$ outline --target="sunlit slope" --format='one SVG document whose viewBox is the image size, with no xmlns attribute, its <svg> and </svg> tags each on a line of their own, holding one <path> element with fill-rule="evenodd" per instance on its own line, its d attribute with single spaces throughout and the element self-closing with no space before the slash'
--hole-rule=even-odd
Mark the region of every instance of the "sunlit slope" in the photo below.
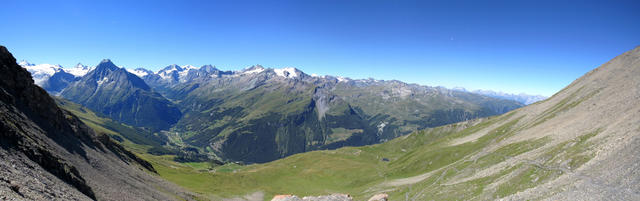
<svg viewBox="0 0 640 201">
<path fill-rule="evenodd" d="M 147 148 L 162 146 L 167 141 L 166 137 L 162 137 L 154 134 L 148 130 L 141 129 L 117 122 L 105 117 L 101 117 L 91 110 L 78 104 L 69 101 L 61 98 L 55 98 L 57 105 L 62 108 L 73 113 L 73 114 L 77 116 L 86 124 L 99 133 L 103 133 L 107 134 L 115 140 L 138 153 L 146 153 Z"/>
<path fill-rule="evenodd" d="M 392 200 L 408 199 L 423 200 L 483 200 L 500 198 L 517 199 L 639 199 L 640 185 L 638 173 L 640 136 L 640 49 L 636 48 L 591 71 L 549 99 L 496 117 L 471 121 L 420 131 L 382 144 L 362 147 L 351 147 L 328 151 L 317 151 L 295 155 L 269 163 L 239 167 L 223 167 L 225 171 L 200 171 L 184 167 L 177 168 L 155 161 L 154 166 L 163 177 L 198 193 L 230 197 L 260 191 L 266 193 L 266 199 L 275 194 L 318 195 L 332 193 L 349 193 L 359 201 L 379 192 L 389 193 Z"/>
</svg>

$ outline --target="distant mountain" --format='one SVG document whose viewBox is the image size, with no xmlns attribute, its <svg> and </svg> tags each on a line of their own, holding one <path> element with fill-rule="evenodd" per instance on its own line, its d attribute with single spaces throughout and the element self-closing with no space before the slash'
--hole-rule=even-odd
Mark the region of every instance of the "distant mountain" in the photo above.
<svg viewBox="0 0 640 201">
<path fill-rule="evenodd" d="M 55 95 L 59 93 L 71 83 L 78 80 L 89 71 L 92 69 L 79 63 L 75 67 L 71 68 L 64 68 L 60 65 L 42 64 L 35 65 L 23 60 L 18 64 L 28 70 L 34 78 L 35 83 L 43 88 L 50 93 Z"/>
<path fill-rule="evenodd" d="M 166 97 L 177 102 L 184 115 L 172 129 L 182 137 L 181 141 L 198 148 L 211 151 L 221 158 L 235 161 L 254 162 L 266 162 L 297 153 L 320 149 L 331 149 L 347 146 L 374 144 L 407 134 L 415 130 L 476 118 L 500 114 L 522 106 L 521 103 L 469 93 L 405 83 L 399 81 L 365 80 L 353 80 L 348 78 L 328 76 L 311 76 L 295 68 L 271 69 L 258 65 L 237 71 L 222 71 L 212 66 L 200 67 L 171 65 L 155 73 L 141 69 L 136 69 L 147 83 Z"/>
<path fill-rule="evenodd" d="M 207 79 L 211 77 L 221 77 L 224 75 L 230 75 L 234 73 L 231 71 L 221 71 L 215 67 L 210 65 L 206 65 L 199 68 L 194 67 L 190 65 L 180 66 L 173 64 L 162 69 L 156 73 L 152 71 L 141 68 L 135 69 L 130 71 L 138 72 L 137 75 L 145 80 L 146 83 L 156 90 L 160 92 L 167 92 L 168 88 L 177 84 L 182 83 L 190 82 L 196 80 Z"/>
<path fill-rule="evenodd" d="M 460 87 L 456 87 L 452 89 L 455 90 L 474 93 L 489 96 L 491 97 L 504 99 L 509 100 L 513 100 L 521 103 L 527 105 L 540 101 L 547 99 L 549 97 L 538 95 L 531 95 L 523 93 L 517 94 L 513 94 L 501 92 L 498 92 L 490 90 L 478 90 L 470 91 Z"/>
<path fill-rule="evenodd" d="M 161 95 L 153 91 L 142 79 L 122 68 L 117 67 L 109 60 L 103 60 L 96 68 L 90 71 L 79 80 L 73 83 L 61 92 L 61 96 L 72 101 L 83 105 L 93 110 L 101 113 L 117 121 L 136 126 L 147 127 L 154 130 L 167 129 L 181 117 L 181 113 L 176 106 Z"/>
<path fill-rule="evenodd" d="M 190 199 L 176 187 L 154 176 L 149 175 L 145 171 L 156 172 L 151 164 L 128 151 L 105 135 L 96 133 L 68 111 L 60 109 L 49 95 L 41 88 L 35 85 L 29 72 L 17 65 L 15 59 L 4 46 L 0 46 L 0 98 L 0 171 L 0 199 L 5 200 L 123 200 L 138 199 L 161 200 L 178 200 Z"/>
<path fill-rule="evenodd" d="M 393 81 L 368 79 L 360 80 L 341 77 L 309 75 L 298 69 L 289 67 L 277 69 L 268 68 L 258 65 L 236 71 L 222 71 L 209 64 L 201 67 L 170 65 L 156 72 L 141 68 L 133 69 L 121 69 L 106 60 L 79 80 L 74 82 L 62 91 L 61 96 L 117 121 L 136 126 L 150 128 L 155 131 L 167 130 L 178 134 L 178 141 L 169 143 L 194 147 L 224 160 L 250 162 L 267 162 L 294 154 L 314 150 L 373 144 L 386 141 L 409 133 L 417 129 L 423 129 L 476 118 L 497 115 L 524 106 L 518 102 L 465 92 Z"/>
<path fill-rule="evenodd" d="M 388 194 L 388 200 L 640 200 L 640 70 L 640 46 L 618 56 L 585 74 L 548 99 L 497 116 L 472 120 L 423 130 L 377 145 L 310 152 L 299 154 L 269 163 L 244 167 L 232 172 L 217 172 L 206 180 L 197 181 L 180 179 L 171 179 L 178 183 L 198 187 L 208 184 L 225 183 L 207 188 L 211 192 L 234 192 L 239 196 L 259 191 L 269 195 L 285 194 L 320 195 L 330 192 L 338 192 L 352 195 L 354 200 L 366 200 L 372 196 L 382 193 Z M 248 183 L 259 183 L 259 185 L 245 185 Z"/>
</svg>

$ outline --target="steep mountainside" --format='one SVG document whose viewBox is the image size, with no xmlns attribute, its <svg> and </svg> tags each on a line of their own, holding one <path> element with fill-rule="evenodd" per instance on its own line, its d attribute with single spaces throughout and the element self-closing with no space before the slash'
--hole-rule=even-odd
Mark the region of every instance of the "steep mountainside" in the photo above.
<svg viewBox="0 0 640 201">
<path fill-rule="evenodd" d="M 73 83 L 67 88 L 62 91 L 61 96 L 74 102 L 81 104 L 114 120 L 136 126 L 146 127 L 155 130 L 166 129 L 178 121 L 181 116 L 179 109 L 172 103 L 159 94 L 155 92 L 140 78 L 122 68 L 117 67 L 109 60 L 103 60 L 94 70 L 90 71 L 78 81 Z"/>
<path fill-rule="evenodd" d="M 111 140 L 105 135 L 95 133 L 70 113 L 57 107 L 53 99 L 41 88 L 35 85 L 29 73 L 18 65 L 15 59 L 4 46 L 0 46 L 0 127 L 0 185 L 0 200 L 86 200 L 90 199 L 109 200 L 172 200 L 178 197 L 189 198 L 183 191 L 146 173 L 156 171 L 149 163 L 139 158 Z"/>
<path fill-rule="evenodd" d="M 586 74 L 550 98 L 499 116 L 474 120 L 423 130 L 380 144 L 361 147 L 351 147 L 298 154 L 273 162 L 240 167 L 227 166 L 214 173 L 175 172 L 159 165 L 159 174 L 170 175 L 170 180 L 190 188 L 230 197 L 262 191 L 267 199 L 277 194 L 322 195 L 333 193 L 347 193 L 354 196 L 355 200 L 364 200 L 378 193 L 388 193 L 391 200 L 540 200 L 640 200 L 640 78 L 640 46 L 619 56 Z M 191 182 L 187 185 L 184 181 L 172 178 L 198 178 L 199 182 Z M 198 186 L 208 186 L 204 190 Z"/>
</svg>

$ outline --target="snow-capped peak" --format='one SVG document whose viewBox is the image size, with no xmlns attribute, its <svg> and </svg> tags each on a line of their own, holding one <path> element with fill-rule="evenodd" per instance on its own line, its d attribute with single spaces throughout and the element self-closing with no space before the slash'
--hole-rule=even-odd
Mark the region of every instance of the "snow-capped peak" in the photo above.
<svg viewBox="0 0 640 201">
<path fill-rule="evenodd" d="M 30 63 L 29 62 L 25 60 L 22 60 L 18 63 L 19 65 L 24 67 L 25 66 L 34 66 L 34 64 Z"/>
<path fill-rule="evenodd" d="M 242 74 L 254 74 L 262 72 L 266 69 L 260 65 L 255 65 L 257 66 L 253 66 L 242 70 Z"/>
<path fill-rule="evenodd" d="M 181 66 L 184 72 L 185 70 L 187 71 L 192 69 L 196 69 L 196 70 L 199 68 L 191 65 L 183 65 L 185 66 Z"/>
<path fill-rule="evenodd" d="M 170 73 L 174 71 L 178 71 L 181 70 L 180 66 L 176 65 L 177 64 L 174 64 L 170 65 L 162 69 L 155 73 L 158 74 L 165 74 L 165 75 Z"/>
<path fill-rule="evenodd" d="M 182 78 L 186 76 L 190 70 L 197 70 L 198 68 L 194 66 L 190 65 L 184 65 L 186 66 L 182 66 L 182 70 L 180 71 L 179 72 L 179 77 Z"/>
<path fill-rule="evenodd" d="M 50 76 L 57 72 L 62 68 L 60 65 L 44 64 L 36 64 L 38 65 L 31 64 L 27 64 L 21 67 L 28 69 L 27 70 L 33 74 L 36 73 L 49 75 Z"/>
<path fill-rule="evenodd" d="M 80 63 L 78 63 L 75 67 L 71 68 L 68 68 L 64 69 L 64 71 L 73 75 L 77 77 L 79 77 L 83 76 L 91 70 L 92 70 L 92 68 L 88 66 L 84 65 Z"/>
<path fill-rule="evenodd" d="M 171 80 L 178 80 L 183 78 L 187 76 L 190 70 L 197 70 L 200 68 L 190 65 L 188 65 L 180 66 L 176 64 L 172 64 L 172 65 L 166 67 L 162 69 L 155 74 L 159 75 L 162 79 Z"/>
<path fill-rule="evenodd" d="M 19 64 L 29 72 L 30 72 L 34 81 L 37 85 L 42 85 L 42 83 L 49 79 L 51 76 L 57 72 L 58 72 L 63 68 L 59 65 L 45 64 L 39 64 L 35 65 L 27 62 L 23 60 L 23 61 L 19 62 Z"/>
<path fill-rule="evenodd" d="M 335 77 L 337 78 L 339 82 L 346 82 L 350 81 L 350 79 L 346 77 L 339 76 Z"/>
<path fill-rule="evenodd" d="M 153 72 L 146 69 L 142 68 L 131 69 L 125 68 L 127 71 L 141 78 L 145 76 L 153 73 Z"/>
<path fill-rule="evenodd" d="M 274 72 L 279 76 L 287 78 L 294 78 L 299 76 L 299 73 L 297 69 L 290 67 L 286 67 L 288 68 L 274 69 Z"/>
</svg>

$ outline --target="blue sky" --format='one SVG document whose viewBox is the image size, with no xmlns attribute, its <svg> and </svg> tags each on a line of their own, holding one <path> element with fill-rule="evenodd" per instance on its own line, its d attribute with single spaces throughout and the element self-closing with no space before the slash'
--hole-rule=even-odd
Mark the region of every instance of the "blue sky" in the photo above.
<svg viewBox="0 0 640 201">
<path fill-rule="evenodd" d="M 635 1 L 432 1 L 348 1 L 74 1 L 68 0 L 54 1 L 4 0 L 0 9 L 0 44 L 8 47 L 18 59 L 25 59 L 33 63 L 48 63 L 72 66 L 79 62 L 95 66 L 102 58 L 111 58 L 116 64 L 130 68 L 143 67 L 155 70 L 174 63 L 182 65 L 189 64 L 197 66 L 212 64 L 223 70 L 235 70 L 256 64 L 268 67 L 296 67 L 308 73 L 336 75 L 358 78 L 393 79 L 432 86 L 461 87 L 472 89 L 488 89 L 507 92 L 551 95 L 585 73 L 616 56 L 640 44 L 640 4 Z"/>
</svg>

